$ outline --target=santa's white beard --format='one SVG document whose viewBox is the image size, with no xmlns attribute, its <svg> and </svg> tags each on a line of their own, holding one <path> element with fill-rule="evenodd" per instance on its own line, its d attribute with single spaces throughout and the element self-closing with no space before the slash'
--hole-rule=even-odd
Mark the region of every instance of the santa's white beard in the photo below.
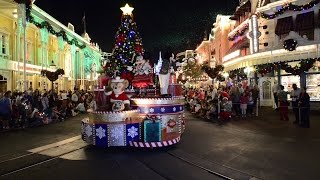
<svg viewBox="0 0 320 180">
<path fill-rule="evenodd" d="M 159 74 L 160 91 L 161 94 L 168 94 L 168 88 L 170 76 L 170 73 L 166 74 Z"/>
</svg>

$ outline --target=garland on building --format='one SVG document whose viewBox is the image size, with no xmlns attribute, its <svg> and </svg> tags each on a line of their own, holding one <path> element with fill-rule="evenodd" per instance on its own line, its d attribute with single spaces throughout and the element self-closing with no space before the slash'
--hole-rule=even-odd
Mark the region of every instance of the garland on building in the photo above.
<svg viewBox="0 0 320 180">
<path fill-rule="evenodd" d="M 287 51 L 292 51 L 296 50 L 296 48 L 298 44 L 296 40 L 292 39 L 289 39 L 285 40 L 283 45 L 284 49 L 289 50 Z"/>
<path fill-rule="evenodd" d="M 237 77 L 237 76 L 241 78 L 242 79 L 246 79 L 247 77 L 246 73 L 244 71 L 245 68 L 237 68 L 239 69 L 235 69 L 229 72 L 229 78 L 233 79 Z"/>
<path fill-rule="evenodd" d="M 241 28 L 235 32 L 232 36 L 228 37 L 229 42 L 230 41 L 234 41 L 237 37 L 243 36 L 249 27 L 249 24 L 248 23 L 246 24 Z"/>
<path fill-rule="evenodd" d="M 295 5 L 291 3 L 286 4 L 282 6 L 279 10 L 271 14 L 261 13 L 261 17 L 265 19 L 273 19 L 281 15 L 287 11 L 300 11 L 307 10 L 317 5 L 320 1 L 320 0 L 313 0 L 308 3 L 303 5 Z"/>
<path fill-rule="evenodd" d="M 65 74 L 63 69 L 59 69 L 61 68 L 58 69 L 54 72 L 53 72 L 46 70 L 41 70 L 41 75 L 44 76 L 45 76 L 52 82 L 56 81 L 59 77 L 59 75 L 63 75 Z"/>
<path fill-rule="evenodd" d="M 295 60 L 296 61 L 300 61 L 298 64 L 293 67 L 286 62 L 279 62 L 271 63 L 256 65 L 255 67 L 257 72 L 263 76 L 264 75 L 270 73 L 275 70 L 279 68 L 283 70 L 288 73 L 295 75 L 299 75 L 307 71 L 313 67 L 313 65 L 316 61 L 320 61 L 320 58 L 311 58 L 307 59 Z M 293 60 L 292 62 L 294 62 Z"/>
<path fill-rule="evenodd" d="M 224 67 L 223 65 L 218 65 L 214 68 L 209 67 L 207 64 L 204 64 L 201 68 L 209 77 L 213 79 L 218 78 L 216 79 L 223 77 L 221 74 L 222 71 L 223 73 Z"/>
<path fill-rule="evenodd" d="M 78 47 L 82 49 L 86 47 L 86 45 L 84 44 L 80 44 L 78 40 L 74 38 L 70 40 L 68 38 L 65 31 L 61 30 L 59 31 L 55 31 L 52 26 L 48 21 L 36 22 L 31 14 L 32 4 L 31 0 L 14 0 L 16 3 L 21 4 L 25 4 L 26 6 L 26 19 L 28 22 L 33 24 L 39 28 L 42 29 L 44 28 L 48 30 L 48 32 L 58 37 L 62 37 L 64 41 L 66 41 L 68 44 L 73 45 L 73 44 Z"/>
</svg>

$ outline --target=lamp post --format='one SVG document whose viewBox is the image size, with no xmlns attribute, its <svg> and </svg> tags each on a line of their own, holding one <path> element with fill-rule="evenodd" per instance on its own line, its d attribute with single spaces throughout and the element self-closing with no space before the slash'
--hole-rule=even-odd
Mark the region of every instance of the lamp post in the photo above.
<svg viewBox="0 0 320 180">
<path fill-rule="evenodd" d="M 53 60 L 52 59 L 50 66 L 49 65 L 50 69 L 52 69 L 53 71 L 56 70 L 56 65 L 55 65 Z M 54 81 L 51 81 L 52 87 L 52 91 L 54 91 Z"/>
</svg>

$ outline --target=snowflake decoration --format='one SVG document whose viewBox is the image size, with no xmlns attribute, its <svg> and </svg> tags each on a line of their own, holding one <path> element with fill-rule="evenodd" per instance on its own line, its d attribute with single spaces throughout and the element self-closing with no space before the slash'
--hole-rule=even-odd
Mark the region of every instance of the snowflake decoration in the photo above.
<svg viewBox="0 0 320 180">
<path fill-rule="evenodd" d="M 173 107 L 173 112 L 177 111 L 176 110 L 176 107 Z"/>
<path fill-rule="evenodd" d="M 87 125 L 85 129 L 85 132 L 87 136 L 88 137 L 92 135 L 92 129 L 90 125 Z"/>
<path fill-rule="evenodd" d="M 152 109 L 151 107 L 149 110 L 150 113 L 153 113 L 154 111 L 153 107 Z"/>
<path fill-rule="evenodd" d="M 161 109 L 161 112 L 165 112 L 165 108 L 163 106 Z"/>
<path fill-rule="evenodd" d="M 136 128 L 133 126 L 127 130 L 128 132 L 128 136 L 130 136 L 132 138 L 136 137 L 138 134 L 137 130 L 138 132 L 138 128 Z"/>
<path fill-rule="evenodd" d="M 96 128 L 96 136 L 97 136 L 101 139 L 107 136 L 105 134 L 106 130 L 104 129 L 100 126 L 97 130 Z"/>
<path fill-rule="evenodd" d="M 111 129 L 111 137 L 116 138 L 114 139 L 118 139 L 121 135 L 123 133 L 121 128 L 119 127 L 113 127 L 115 128 Z"/>
<path fill-rule="evenodd" d="M 182 110 L 182 106 L 180 106 L 180 112 Z"/>
<path fill-rule="evenodd" d="M 141 113 L 141 109 L 139 108 L 137 108 L 138 112 Z"/>
</svg>

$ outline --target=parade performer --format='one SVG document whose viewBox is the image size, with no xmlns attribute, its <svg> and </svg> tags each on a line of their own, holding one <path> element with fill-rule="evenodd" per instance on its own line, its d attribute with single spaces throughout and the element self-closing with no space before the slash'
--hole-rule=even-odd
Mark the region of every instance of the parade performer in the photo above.
<svg viewBox="0 0 320 180">
<path fill-rule="evenodd" d="M 170 77 L 170 55 L 166 54 L 166 58 L 165 56 L 162 62 L 162 65 L 159 74 L 160 91 L 160 92 L 162 96 L 169 96 L 168 93 L 168 89 Z"/>
<path fill-rule="evenodd" d="M 144 57 L 140 55 L 141 56 L 137 56 L 136 60 L 135 73 L 132 83 L 133 87 L 140 88 L 145 88 L 153 84 L 153 81 L 152 68 L 149 62 L 149 59 L 145 58 Z"/>
</svg>

